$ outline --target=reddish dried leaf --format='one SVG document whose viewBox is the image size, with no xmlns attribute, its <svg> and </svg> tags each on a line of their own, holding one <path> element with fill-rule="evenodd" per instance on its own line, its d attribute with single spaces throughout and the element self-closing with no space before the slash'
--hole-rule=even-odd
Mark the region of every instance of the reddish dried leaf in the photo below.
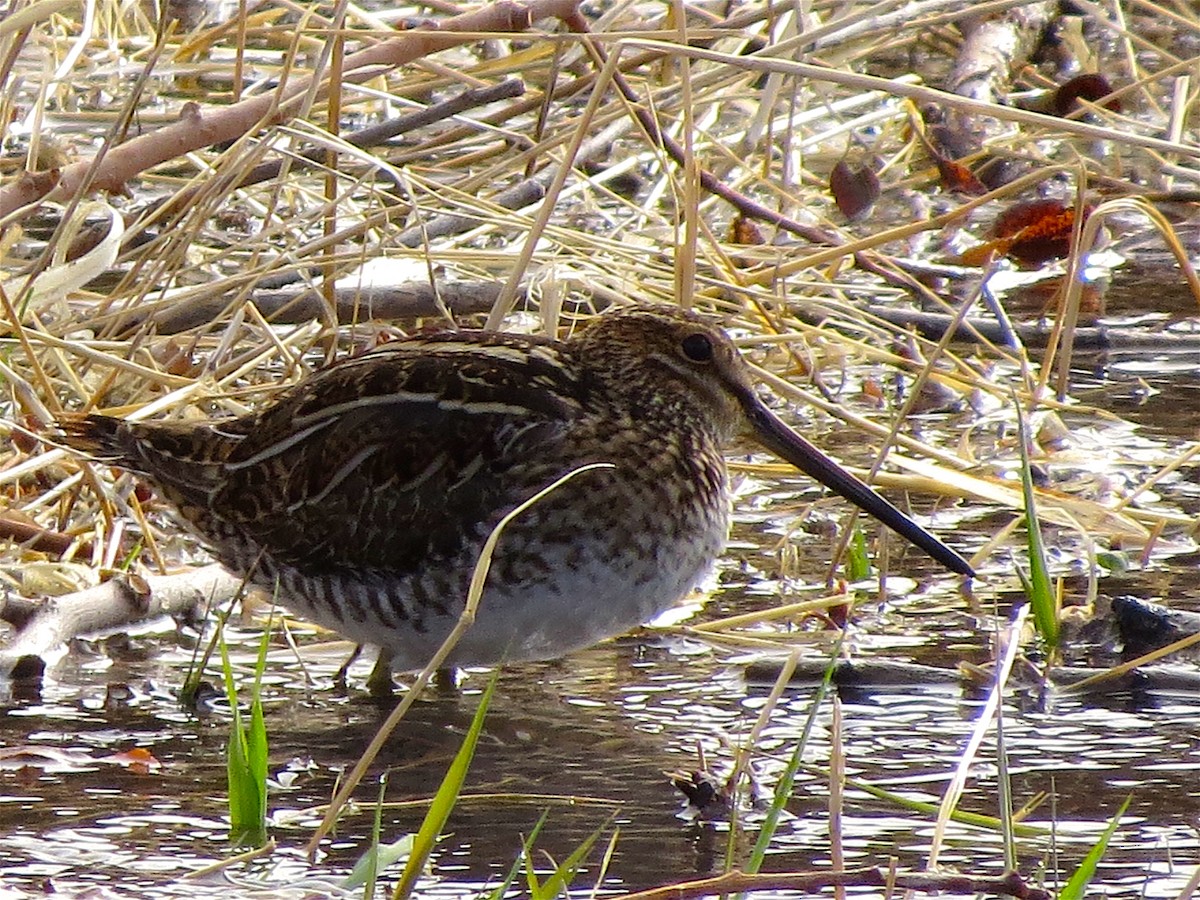
<svg viewBox="0 0 1200 900">
<path fill-rule="evenodd" d="M 877 408 L 883 408 L 885 405 L 885 399 L 884 392 L 878 380 L 872 377 L 867 377 L 862 384 L 862 395 L 864 400 Z"/>
<path fill-rule="evenodd" d="M 830 179 L 830 188 L 836 204 L 841 212 L 850 220 L 857 220 L 868 213 L 880 195 L 880 184 L 877 176 L 871 168 L 864 166 L 854 169 L 843 159 L 834 166 Z"/>
<path fill-rule="evenodd" d="M 829 606 L 826 611 L 826 615 L 829 622 L 832 626 L 840 630 L 844 630 L 847 626 L 850 612 L 852 607 L 852 603 L 837 603 Z"/>
<path fill-rule="evenodd" d="M 1068 255 L 1075 221 L 1075 210 L 1056 200 L 1045 199 L 1014 204 L 999 215 L 992 227 L 992 239 L 964 251 L 958 258 L 959 263 L 965 265 L 984 265 L 992 256 L 1006 256 L 1023 268 L 1035 268 L 1052 260 L 1064 258 Z"/>
<path fill-rule="evenodd" d="M 1006 256 L 1011 242 L 1009 238 L 986 241 L 963 251 L 955 260 L 960 265 L 981 267 L 988 264 L 991 259 Z"/>
<path fill-rule="evenodd" d="M 991 227 L 991 236 L 997 238 L 1016 238 L 1028 228 L 1038 227 L 1047 220 L 1052 220 L 1065 214 L 1074 214 L 1062 201 L 1051 199 L 1040 199 L 1031 201 L 1024 201 L 1013 204 L 1000 212 Z"/>
<path fill-rule="evenodd" d="M 968 167 L 958 162 L 935 155 L 934 159 L 937 165 L 941 182 L 946 190 L 972 195 L 982 195 L 988 193 L 988 188 L 974 174 Z"/>
<path fill-rule="evenodd" d="M 937 165 L 942 186 L 947 190 L 974 195 L 987 194 L 988 188 L 966 166 L 952 158 L 941 147 L 950 146 L 965 148 L 972 145 L 959 139 L 960 135 L 942 124 L 935 126 L 936 139 L 925 131 L 918 129 L 916 133 L 931 160 Z M 931 108 L 925 112 L 927 120 L 934 122 L 935 109 Z M 940 120 L 940 110 L 935 112 Z"/>
<path fill-rule="evenodd" d="M 730 223 L 729 242 L 733 244 L 758 246 L 766 243 L 759 227 L 750 219 L 739 215 Z"/>
<path fill-rule="evenodd" d="M 152 355 L 164 370 L 170 374 L 178 376 L 193 376 L 199 374 L 200 367 L 194 361 L 192 357 L 193 345 L 183 345 L 172 338 L 160 347 L 152 351 Z"/>
<path fill-rule="evenodd" d="M 152 769 L 161 768 L 162 764 L 147 750 L 143 748 L 133 748 L 127 751 L 119 752 L 103 758 L 104 762 L 120 765 L 140 774 L 148 774 Z"/>
<path fill-rule="evenodd" d="M 1001 213 L 993 227 L 993 235 L 998 238 L 1007 238 L 1009 242 L 1007 255 L 1021 266 L 1033 268 L 1068 255 L 1075 221 L 1075 209 L 1055 200 L 1038 200 L 1014 205 Z"/>
<path fill-rule="evenodd" d="M 1054 112 L 1059 116 L 1068 116 L 1078 105 L 1079 98 L 1095 103 L 1102 100 L 1114 91 L 1105 77 L 1097 73 L 1079 75 L 1071 79 L 1059 87 L 1054 94 L 1052 106 Z M 1113 112 L 1121 112 L 1123 108 L 1120 98 L 1112 98 L 1099 105 Z"/>
</svg>

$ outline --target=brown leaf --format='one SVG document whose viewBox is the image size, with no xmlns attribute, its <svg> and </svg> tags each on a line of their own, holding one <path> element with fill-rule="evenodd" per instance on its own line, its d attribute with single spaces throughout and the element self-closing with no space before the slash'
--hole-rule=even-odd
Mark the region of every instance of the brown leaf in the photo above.
<svg viewBox="0 0 1200 900">
<path fill-rule="evenodd" d="M 847 219 L 854 221 L 864 217 L 870 210 L 880 195 L 880 183 L 874 171 L 868 165 L 853 169 L 843 158 L 833 167 L 830 179 L 830 188 L 837 206 Z"/>
<path fill-rule="evenodd" d="M 975 195 L 987 194 L 988 188 L 973 173 L 968 167 L 951 158 L 943 147 L 950 146 L 965 148 L 971 145 L 963 141 L 956 140 L 956 132 L 943 125 L 935 128 L 936 144 L 933 136 L 920 129 L 916 129 L 916 133 L 930 158 L 937 166 L 941 183 L 946 190 Z M 933 116 L 933 110 L 929 110 L 928 115 Z"/>
<path fill-rule="evenodd" d="M 162 763 L 155 758 L 151 752 L 143 748 L 134 748 L 103 757 L 101 761 L 122 766 L 138 774 L 149 774 L 152 770 L 162 768 Z"/>
<path fill-rule="evenodd" d="M 166 372 L 172 375 L 187 377 L 198 375 L 201 367 L 195 363 L 192 355 L 195 345 L 183 345 L 174 339 L 170 339 L 164 344 L 152 351 L 152 356 Z"/>
<path fill-rule="evenodd" d="M 731 221 L 729 232 L 729 243 L 735 244 L 756 246 L 765 244 L 766 242 L 757 224 L 744 216 L 739 215 Z"/>
<path fill-rule="evenodd" d="M 988 188 L 974 174 L 968 167 L 956 161 L 947 159 L 936 155 L 934 159 L 937 165 L 941 182 L 946 190 L 978 196 L 988 193 Z"/>
<path fill-rule="evenodd" d="M 993 258 L 1007 256 L 1011 241 L 1007 239 L 990 240 L 966 249 L 954 259 L 959 265 L 980 267 L 986 265 Z"/>
<path fill-rule="evenodd" d="M 862 398 L 876 409 L 882 409 L 886 404 L 886 400 L 883 389 L 878 380 L 873 377 L 866 377 L 862 383 Z"/>
<path fill-rule="evenodd" d="M 1015 262 L 1024 267 L 1034 268 L 1052 260 L 1064 258 L 1069 254 L 1071 237 L 1074 227 L 1076 211 L 1057 200 L 1044 199 L 1015 204 L 1002 212 L 993 225 L 992 233 L 995 238 L 1009 240 L 1007 255 Z M 1088 211 L 1084 210 L 1085 219 Z"/>
<path fill-rule="evenodd" d="M 832 627 L 839 630 L 844 630 L 848 623 L 849 617 L 853 604 L 848 602 L 832 604 L 826 608 L 826 616 L 827 620 Z"/>
<path fill-rule="evenodd" d="M 1123 106 L 1119 98 L 1104 99 L 1114 91 L 1105 77 L 1097 73 L 1078 75 L 1059 87 L 1054 94 L 1052 105 L 1053 112 L 1061 117 L 1066 116 L 1076 109 L 1080 98 L 1093 103 L 1104 100 L 1100 105 L 1104 108 L 1114 112 L 1122 112 Z"/>
<path fill-rule="evenodd" d="M 1075 218 L 1075 209 L 1057 200 L 1045 199 L 1013 204 L 999 215 L 993 225 L 990 239 L 964 251 L 956 260 L 962 265 L 983 266 L 991 257 L 1006 256 L 1022 268 L 1035 268 L 1055 259 L 1065 258 L 1069 253 Z M 1089 211 L 1085 208 L 1085 218 Z"/>
</svg>

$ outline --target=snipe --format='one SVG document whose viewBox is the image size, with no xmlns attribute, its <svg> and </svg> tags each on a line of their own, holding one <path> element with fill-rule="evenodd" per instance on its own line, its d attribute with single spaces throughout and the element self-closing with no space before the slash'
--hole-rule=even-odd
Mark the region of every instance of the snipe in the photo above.
<svg viewBox="0 0 1200 900">
<path fill-rule="evenodd" d="M 481 546 L 502 516 L 566 473 L 590 462 L 614 464 L 579 474 L 512 520 L 498 542 L 476 621 L 446 663 L 468 665 L 555 657 L 628 630 L 674 604 L 696 584 L 724 547 L 728 501 L 722 446 L 743 432 L 863 509 L 959 574 L 973 574 L 965 560 L 782 423 L 757 397 L 745 363 L 724 333 L 694 315 L 666 308 L 636 308 L 608 314 L 566 341 L 503 333 L 451 332 L 399 341 L 318 372 L 260 412 L 211 424 L 135 423 L 95 414 L 63 422 L 64 441 L 82 452 L 145 475 L 180 512 L 224 565 L 270 589 L 278 581 L 283 603 L 361 643 L 383 645 L 399 668 L 419 668 L 429 659 L 460 615 Z"/>
</svg>

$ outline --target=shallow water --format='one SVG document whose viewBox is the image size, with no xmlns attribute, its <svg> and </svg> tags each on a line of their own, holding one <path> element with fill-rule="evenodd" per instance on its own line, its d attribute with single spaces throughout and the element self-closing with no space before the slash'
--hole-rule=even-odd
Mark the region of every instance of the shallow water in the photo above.
<svg viewBox="0 0 1200 900">
<path fill-rule="evenodd" d="M 192 880 L 187 874 L 232 854 L 224 818 L 224 750 L 230 718 L 221 699 L 186 712 L 175 699 L 192 651 L 166 628 L 125 642 L 79 646 L 51 668 L 39 692 L 13 687 L 0 718 L 3 883 L 13 895 L 100 889 L 105 897 L 198 897 L 224 895 L 362 896 L 339 885 L 369 840 L 370 808 L 351 812 L 313 865 L 302 851 L 340 774 L 351 766 L 387 712 L 361 690 L 368 664 L 356 664 L 348 694 L 330 682 L 346 648 L 307 643 L 302 662 L 282 645 L 273 650 L 265 690 L 271 749 L 271 832 L 279 847 L 270 856 Z M 713 768 L 723 772 L 764 704 L 770 685 L 747 682 L 744 663 L 760 654 L 705 643 L 670 629 L 645 631 L 553 663 L 511 667 L 502 673 L 464 799 L 451 817 L 425 885 L 429 893 L 469 897 L 502 879 L 543 813 L 548 817 L 537 842 L 540 861 L 561 860 L 598 828 L 606 842 L 617 829 L 616 850 L 602 877 L 598 847 L 575 883 L 616 892 L 719 872 L 727 845 L 726 825 L 688 821 L 666 771 L 692 771 L 700 744 Z M 1016 806 L 1043 790 L 1052 796 L 1028 821 L 1047 830 L 1018 844 L 1022 873 L 1045 872 L 1048 885 L 1068 875 L 1127 796 L 1133 798 L 1097 880 L 1107 895 L 1173 896 L 1196 870 L 1200 797 L 1194 789 L 1200 696 L 1157 694 L 1040 695 L 1014 687 L 1005 705 L 1005 738 Z M 982 694 L 948 680 L 943 684 L 840 691 L 847 775 L 936 805 L 982 705 Z M 1011 564 L 1002 553 L 989 562 L 994 587 L 981 586 L 971 607 L 933 564 L 894 546 L 892 593 L 883 600 L 866 591 L 847 641 L 857 659 L 913 660 L 951 670 L 960 661 L 987 662 L 995 625 L 1009 616 Z M 430 797 L 464 733 L 488 675 L 472 671 L 457 691 L 435 692 L 414 707 L 358 795 L 369 806 L 387 766 L 389 803 Z M 1077 394 L 1117 409 L 1160 442 L 1190 438 L 1199 413 L 1193 360 L 1171 360 L 1156 378 L 1113 357 L 1080 368 Z M 743 500 L 731 546 L 698 621 L 814 594 L 799 581 L 779 579 L 774 516 L 761 490 Z M 923 866 L 933 832 L 933 818 L 849 789 L 842 828 L 847 864 Z M 802 772 L 766 866 L 773 871 L 828 867 L 827 780 Z M 752 769 L 768 793 L 805 727 L 817 686 L 808 683 L 787 689 L 760 740 Z M 1169 598 L 1174 607 L 1200 608 L 1187 554 L 1101 582 L 1101 591 Z M 942 864 L 971 875 L 997 874 L 1004 868 L 1002 844 L 994 832 L 954 825 L 942 854 Z M 972 769 L 962 809 L 994 815 L 998 780 L 993 732 Z M 995 522 L 983 507 L 935 516 L 934 525 L 959 546 L 974 546 Z M 383 819 L 385 841 L 418 828 L 425 809 L 419 805 L 387 807 Z M 821 578 L 828 536 L 801 532 L 800 575 Z M 825 702 L 804 760 L 823 765 L 830 749 L 830 704 Z M 248 682 L 258 639 L 252 628 L 234 635 L 235 663 Z M 809 627 L 794 637 L 827 654 L 832 640 Z M 1193 489 L 1185 478 L 1162 494 L 1186 508 Z M 1069 535 L 1050 533 L 1063 564 L 1074 565 Z M 809 486 L 790 481 L 769 491 L 778 503 Z M 752 834 L 762 814 L 752 809 L 745 817 Z M 120 755 L 137 748 L 149 752 L 151 761 Z M 1178 536 L 1163 548 L 1193 549 Z"/>
<path fill-rule="evenodd" d="M 416 705 L 358 793 L 364 808 L 349 813 L 313 864 L 302 853 L 327 799 L 387 714 L 361 688 L 369 665 L 355 666 L 348 695 L 331 685 L 346 648 L 306 648 L 302 663 L 278 641 L 269 664 L 265 692 L 271 749 L 273 854 L 194 879 L 188 875 L 238 852 L 227 840 L 224 757 L 230 719 L 219 692 L 197 710 L 181 708 L 177 696 L 193 652 L 166 623 L 131 640 L 81 644 L 52 666 L 40 687 L 10 685 L 0 701 L 0 897 L 88 894 L 95 897 L 363 896 L 341 884 L 368 841 L 379 773 L 389 771 L 383 838 L 391 841 L 419 826 L 425 808 L 402 802 L 430 797 L 467 728 L 488 673 L 470 672 L 459 692 L 434 694 Z M 727 826 L 688 821 L 666 771 L 695 769 L 698 744 L 722 773 L 766 701 L 769 685 L 746 681 L 746 663 L 757 654 L 661 630 L 642 632 L 554 663 L 513 667 L 502 672 L 465 796 L 451 818 L 422 889 L 425 895 L 470 896 L 501 881 L 544 813 L 536 861 L 562 860 L 599 828 L 604 834 L 575 885 L 610 892 L 642 888 L 723 870 Z M 1020 872 L 1052 885 L 1070 873 L 1127 796 L 1133 799 L 1092 888 L 1109 896 L 1174 897 L 1198 868 L 1200 695 L 1153 693 L 1045 697 L 1014 687 L 1006 699 L 1004 733 L 1016 806 L 1043 790 L 1053 795 L 1029 820 L 1055 831 L 1020 840 Z M 961 660 L 985 664 L 1019 594 L 1010 559 L 1021 554 L 1019 537 L 992 557 L 972 605 L 959 594 L 957 581 L 893 542 L 892 570 L 913 580 L 895 583 L 884 600 L 865 590 L 847 641 L 854 658 L 920 662 L 950 672 Z M 914 799 L 938 802 L 982 706 L 981 694 L 948 679 L 944 684 L 840 691 L 847 774 Z M 1109 465 L 1108 450 L 1151 455 L 1195 438 L 1200 421 L 1200 367 L 1193 353 L 1114 352 L 1077 360 L 1073 397 L 1137 423 L 1135 431 L 1065 414 L 1080 458 L 1096 458 L 1094 476 L 1119 485 L 1130 467 Z M 747 486 L 734 539 L 697 621 L 812 596 L 825 574 L 830 539 L 818 523 L 794 538 L 798 554 L 784 580 L 775 546 L 797 509 L 818 497 L 808 483 Z M 935 818 L 849 789 L 842 825 L 847 864 L 924 866 Z M 802 772 L 765 866 L 772 872 L 830 866 L 826 778 Z M 1101 579 L 1101 593 L 1165 599 L 1178 608 L 1200 609 L 1192 540 L 1169 533 L 1149 567 Z M 1120 295 L 1107 298 L 1112 317 L 1178 319 L 1195 313 L 1167 258 L 1119 272 Z M 812 712 L 815 684 L 788 688 L 756 746 L 754 777 L 769 793 Z M 1005 865 L 996 833 L 954 825 L 942 854 L 942 864 L 969 875 L 997 874 Z M 938 512 L 930 525 L 956 547 L 973 550 L 1013 516 L 970 502 Z M 998 782 L 994 733 L 970 773 L 963 809 L 994 814 Z M 953 446 L 957 428 L 974 428 L 976 453 L 1012 435 L 1007 409 L 993 419 L 964 410 L 948 426 L 942 443 Z M 1062 529 L 1047 535 L 1073 600 L 1085 587 L 1080 541 Z M 1167 505 L 1194 514 L 1200 507 L 1193 471 L 1158 488 Z M 820 707 L 804 760 L 822 766 L 830 751 L 831 704 Z M 234 654 L 243 683 L 250 681 L 258 635 L 251 629 L 234 635 Z M 830 652 L 832 639 L 811 623 L 786 636 L 818 658 Z M 828 528 L 845 513 L 833 504 L 815 517 Z M 602 846 L 616 832 L 615 853 L 602 876 Z M 745 813 L 751 839 L 763 814 Z M 944 429 L 941 415 L 913 428 Z M 996 453 L 1012 471 L 1012 447 Z M 96 97 L 123 96 L 113 83 Z M 41 47 L 29 71 L 45 69 Z M 841 431 L 838 453 L 854 453 Z M 163 92 L 181 88 L 168 76 Z"/>
<path fill-rule="evenodd" d="M 264 687 L 271 752 L 273 854 L 196 878 L 190 874 L 232 855 L 224 808 L 228 708 L 216 687 L 196 709 L 183 709 L 177 698 L 197 637 L 161 622 L 139 636 L 78 644 L 50 668 L 41 686 L 9 685 L 0 700 L 0 897 L 93 891 L 103 897 L 362 896 L 341 883 L 369 841 L 379 773 L 388 771 L 385 842 L 413 831 L 470 722 L 488 673 L 469 672 L 459 690 L 435 691 L 415 705 L 357 794 L 363 806 L 350 812 L 313 864 L 302 851 L 329 797 L 387 714 L 362 688 L 370 662 L 355 664 L 348 693 L 331 682 L 349 648 L 303 635 L 300 658 L 276 638 Z M 696 769 L 698 745 L 721 774 L 763 707 L 771 685 L 747 680 L 747 663 L 771 655 L 660 626 L 551 663 L 514 666 L 502 672 L 464 797 L 451 818 L 423 887 L 425 894 L 471 896 L 501 881 L 544 814 L 535 857 L 545 872 L 598 830 L 603 834 L 575 886 L 612 893 L 721 872 L 728 843 L 728 825 L 691 821 L 666 773 Z M 1109 895 L 1172 897 L 1198 869 L 1200 695 L 1157 693 L 1044 694 L 1016 685 L 1005 698 L 1004 733 L 1016 807 L 1043 791 L 1050 798 L 1026 820 L 1044 831 L 1019 841 L 1020 872 L 1052 886 L 1069 875 L 1127 796 L 1133 798 L 1094 885 Z M 893 541 L 887 596 L 868 584 L 859 593 L 845 645 L 855 660 L 916 661 L 947 672 L 936 684 L 840 689 L 847 776 L 937 805 L 983 705 L 983 691 L 959 685 L 952 672 L 961 661 L 985 665 L 1019 595 L 1012 562 L 1022 554 L 1020 535 L 987 559 L 971 599 L 932 562 Z M 1200 425 L 1200 375 L 1194 354 L 1113 353 L 1078 359 L 1072 395 L 1134 425 L 1064 412 L 1072 442 L 1047 465 L 1047 478 L 1067 485 L 1084 474 L 1119 488 L 1153 470 L 1135 461 L 1172 454 Z M 729 550 L 687 624 L 818 596 L 841 504 L 823 503 L 790 540 L 785 579 L 778 547 L 796 513 L 820 496 L 803 478 L 769 481 L 744 479 Z M 933 836 L 934 814 L 911 811 L 853 788 L 847 790 L 842 829 L 847 865 L 924 866 Z M 801 771 L 765 869 L 791 871 L 830 866 L 826 777 Z M 1100 593 L 1167 599 L 1176 608 L 1199 609 L 1192 539 L 1178 530 L 1164 535 L 1149 566 L 1101 578 Z M 758 741 L 752 767 L 756 782 L 769 794 L 811 715 L 816 684 L 788 687 Z M 1004 869 L 1002 842 L 993 831 L 953 824 L 940 857 L 943 866 L 978 877 Z M 1012 516 L 968 501 L 936 511 L 928 523 L 955 547 L 972 551 Z M 998 777 L 993 731 L 970 772 L 962 809 L 995 815 Z M 760 626 L 756 636 L 775 639 L 779 660 L 793 644 L 820 660 L 834 647 L 831 632 L 812 623 Z M 1072 601 L 1087 588 L 1080 542 L 1068 529 L 1047 529 L 1047 539 Z M 1010 424 L 969 411 L 913 424 L 926 429 L 977 428 L 975 446 L 1000 445 Z M 1193 513 L 1200 505 L 1191 471 L 1157 487 L 1166 506 Z M 259 632 L 247 627 L 230 631 L 235 666 L 244 683 L 251 681 Z M 803 759 L 820 767 L 830 754 L 831 703 L 824 702 Z M 743 813 L 750 836 L 735 845 L 735 864 L 743 859 L 763 814 L 755 808 Z M 1111 655 L 1104 640 L 1075 648 L 1076 664 Z M 1114 316 L 1136 315 L 1137 285 L 1109 307 Z M 1170 318 L 1190 313 L 1186 303 L 1162 298 Z M 603 846 L 615 835 L 615 852 L 602 873 Z M 1011 471 L 1013 453 L 996 452 Z"/>
<path fill-rule="evenodd" d="M 267 702 L 273 776 L 279 780 L 270 803 L 279 849 L 270 858 L 196 881 L 182 879 L 189 871 L 230 853 L 223 818 L 225 715 L 183 715 L 170 692 L 179 673 L 165 658 L 116 666 L 61 666 L 38 700 L 11 701 L 1 724 L 3 745 L 29 749 L 2 769 L 6 849 L 0 878 L 36 893 L 49 881 L 60 893 L 103 884 L 111 896 L 204 896 L 240 887 L 332 891 L 311 880 L 346 874 L 365 844 L 370 814 L 351 814 L 316 865 L 306 865 L 301 850 L 340 771 L 352 764 L 384 713 L 356 691 L 347 699 L 325 685 L 333 660 L 311 664 L 319 686 L 306 690 L 295 662 L 273 660 Z M 538 849 L 559 861 L 597 828 L 621 829 L 604 887 L 629 890 L 719 870 L 726 840 L 723 828 L 686 822 L 664 770 L 692 769 L 698 742 L 719 762 L 729 760 L 721 741 L 744 735 L 765 699 L 767 686 L 746 684 L 736 663 L 673 641 L 626 638 L 555 664 L 517 666 L 502 674 L 464 800 L 452 816 L 429 880 L 443 894 L 468 895 L 501 879 L 543 812 L 549 812 Z M 1060 871 L 1069 871 L 1126 795 L 1135 796 L 1102 877 L 1112 894 L 1134 889 L 1158 897 L 1174 892 L 1191 872 L 1200 802 L 1189 789 L 1200 760 L 1194 730 L 1200 698 L 1171 696 L 1058 699 L 1046 709 L 1016 694 L 1007 706 L 1005 728 L 1015 800 L 1020 805 L 1037 791 L 1054 791 L 1054 804 L 1038 810 L 1031 822 L 1056 826 Z M 980 706 L 979 700 L 949 686 L 843 692 L 843 744 L 849 774 L 910 797 L 936 802 Z M 461 693 L 437 695 L 417 705 L 378 763 L 389 768 L 388 800 L 429 797 L 471 718 L 483 675 L 471 675 Z M 845 844 L 848 863 L 921 866 L 932 832 L 932 820 L 850 790 L 845 806 Z M 828 866 L 824 780 L 803 773 L 773 846 L 769 870 L 792 870 Z M 769 789 L 810 714 L 812 685 L 787 691 L 762 737 L 754 773 Z M 1002 870 L 1002 847 L 989 832 L 953 826 L 942 863 L 978 876 Z M 985 745 L 963 808 L 990 814 L 996 795 L 994 754 Z M 420 807 L 385 811 L 383 832 L 393 838 L 420 825 Z M 1022 870 L 1030 873 L 1045 862 L 1052 844 L 1043 836 L 1021 841 Z M 822 714 L 805 758 L 820 764 L 829 750 L 828 714 Z M 148 749 L 158 763 L 147 770 L 105 758 L 132 747 Z M 103 706 L 104 694 L 118 684 L 129 688 L 125 699 Z M 596 855 L 579 883 L 596 880 Z"/>
</svg>

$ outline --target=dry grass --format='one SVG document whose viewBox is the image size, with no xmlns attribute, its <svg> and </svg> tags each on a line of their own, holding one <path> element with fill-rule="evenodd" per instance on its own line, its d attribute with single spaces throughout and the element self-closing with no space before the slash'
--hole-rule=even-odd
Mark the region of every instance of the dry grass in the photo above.
<svg viewBox="0 0 1200 900">
<path fill-rule="evenodd" d="M 0 425 L 12 438 L 0 451 L 0 531 L 9 538 L 0 572 L 16 592 L 33 597 L 83 587 L 101 567 L 119 567 L 145 541 L 140 560 L 154 571 L 194 558 L 195 549 L 160 506 L 144 510 L 130 478 L 63 453 L 43 436 L 61 412 L 97 409 L 131 417 L 209 417 L 246 411 L 329 360 L 373 345 L 397 330 L 444 324 L 446 307 L 462 322 L 498 321 L 514 307 L 552 322 L 620 302 L 688 302 L 723 317 L 774 392 L 813 420 L 806 430 L 857 436 L 836 455 L 872 467 L 859 442 L 888 449 L 877 484 L 962 504 L 944 515 L 967 525 L 980 508 L 1020 509 L 1020 492 L 1004 476 L 1021 456 L 1013 441 L 1014 402 L 1103 428 L 1116 418 L 1053 397 L 1052 366 L 983 336 L 969 344 L 920 337 L 881 314 L 918 301 L 949 316 L 977 317 L 980 271 L 954 262 L 999 207 L 1038 194 L 1183 198 L 1194 192 L 1200 156 L 1187 130 L 1196 96 L 1165 35 L 1200 31 L 1196 12 L 1127 3 L 1138 23 L 1088 21 L 1111 42 L 1105 73 L 1124 92 L 1124 114 L 1094 108 L 1085 122 L 983 103 L 930 88 L 958 53 L 961 0 L 888 4 L 808 4 L 817 19 L 799 28 L 782 5 L 747 4 L 729 21 L 674 5 L 616 2 L 588 22 L 587 38 L 550 18 L 528 33 L 483 35 L 361 78 L 337 76 L 356 56 L 392 40 L 403 15 L 428 16 L 425 7 L 382 13 L 278 3 L 209 25 L 160 27 L 142 6 L 99 0 L 86 24 L 74 4 L 42 0 L 0 20 L 0 121 L 7 124 L 6 188 L 36 179 L 19 175 L 96 159 L 147 134 L 153 148 L 126 195 L 94 201 L 81 189 L 41 209 L 0 204 L 0 285 L 3 289 Z M 1119 496 L 1042 490 L 1038 509 L 1092 557 L 1096 543 L 1149 544 L 1164 529 L 1192 526 L 1173 509 L 1133 502 L 1137 486 Z M 989 118 L 989 154 L 1024 165 L 1026 173 L 984 197 L 946 192 L 916 132 L 926 103 L 963 126 Z M 702 625 L 689 632 L 730 648 L 772 651 L 807 640 L 777 626 L 846 602 L 837 594 Z M 872 218 L 850 223 L 835 208 L 828 175 L 841 158 L 872 164 L 885 187 Z M 446 111 L 389 144 L 356 147 L 348 133 L 500 85 L 519 78 L 524 92 Z M 200 125 L 253 96 L 279 98 L 262 125 L 214 142 Z M 1139 448 L 1143 485 L 1189 458 L 1166 448 Z M 731 240 L 737 205 L 767 215 L 759 244 Z M 160 127 L 189 140 L 176 154 L 152 145 Z M 312 86 L 287 102 L 272 86 L 312 76 Z M 764 480 L 784 474 L 782 467 L 742 464 L 737 469 Z M 715 885 L 725 891 L 765 886 L 749 877 Z M 1157 38 L 1141 38 L 1145 21 L 1172 22 Z M 979 551 L 982 558 L 1012 539 L 1004 529 Z M 536 316 L 508 317 L 509 327 L 538 328 Z M 1049 87 L 1045 74 L 1026 68 L 1028 84 Z M 943 415 L 912 422 L 925 403 Z M 668 149 L 654 137 L 658 127 L 677 143 Z M 863 71 L 899 74 L 890 82 Z"/>
<path fill-rule="evenodd" d="M 68 540 L 53 556 L 113 566 L 131 549 L 120 521 L 143 514 L 129 485 L 30 438 L 63 410 L 98 409 L 130 416 L 210 416 L 243 411 L 332 358 L 375 344 L 394 329 L 442 321 L 438 306 L 497 322 L 507 302 L 548 315 L 628 302 L 686 301 L 721 315 L 763 367 L 773 389 L 896 448 L 885 484 L 1013 506 L 1020 499 L 979 465 L 972 438 L 975 421 L 1003 418 L 1012 398 L 1054 409 L 1041 371 L 1021 349 L 979 341 L 969 348 L 922 339 L 864 310 L 865 301 L 889 304 L 973 297 L 980 271 L 947 265 L 932 291 L 917 276 L 967 242 L 961 234 L 1002 204 L 1061 182 L 1068 198 L 1080 183 L 1134 195 L 1193 186 L 1199 152 L 1169 125 L 1186 120 L 1195 96 L 1159 76 L 1180 66 L 1168 47 L 1148 46 L 1136 28 L 1091 21 L 1115 42 L 1110 80 L 1125 87 L 1125 115 L 1096 108 L 1085 123 L 956 97 L 927 86 L 959 46 L 956 3 L 902 4 L 894 12 L 814 5 L 822 19 L 799 29 L 787 13 L 752 4 L 724 22 L 714 13 L 679 18 L 681 8 L 617 2 L 589 21 L 587 37 L 549 18 L 527 33 L 486 35 L 372 75 L 320 80 L 387 39 L 411 8 L 376 14 L 351 7 L 254 6 L 243 20 L 159 27 L 142 7 L 101 1 L 84 27 L 74 6 L 46 1 L 0 23 L 0 121 L 9 122 L 9 173 L 82 161 L 166 123 L 204 122 L 209 111 L 315 74 L 281 115 L 218 148 L 202 142 L 143 172 L 126 196 L 85 204 L 81 193 L 40 210 L 18 209 L 2 219 L 4 425 L 14 438 L 0 455 L 0 479 L 10 517 Z M 984 197 L 945 193 L 914 129 L 925 102 L 962 121 L 993 117 L 989 152 L 1027 165 L 1031 173 Z M 345 134 L 507 79 L 521 79 L 525 93 L 433 121 L 389 145 L 358 149 Z M 1106 511 L 1093 501 L 1048 496 L 1041 508 L 1082 530 L 1142 539 L 1179 518 L 1153 510 Z M 886 189 L 872 219 L 847 224 L 827 191 L 829 172 L 845 155 L 874 162 Z M 926 380 L 963 409 L 953 426 L 966 432 L 916 436 L 904 417 L 928 393 L 889 391 L 894 373 Z M 757 246 L 729 240 L 738 196 L 774 213 Z M 172 560 L 184 551 L 154 517 L 147 527 L 155 559 Z M 860 74 L 905 67 L 913 58 L 926 70 L 889 81 Z M 678 160 L 647 131 L 655 123 L 677 142 Z M 278 294 L 283 284 L 309 297 L 303 309 Z M 510 198 L 533 180 L 539 188 L 514 208 Z M 1174 22 L 1175 30 L 1200 30 L 1194 19 Z M 249 181 L 262 165 L 274 165 L 265 180 Z M 726 196 L 705 188 L 709 174 Z"/>
</svg>

